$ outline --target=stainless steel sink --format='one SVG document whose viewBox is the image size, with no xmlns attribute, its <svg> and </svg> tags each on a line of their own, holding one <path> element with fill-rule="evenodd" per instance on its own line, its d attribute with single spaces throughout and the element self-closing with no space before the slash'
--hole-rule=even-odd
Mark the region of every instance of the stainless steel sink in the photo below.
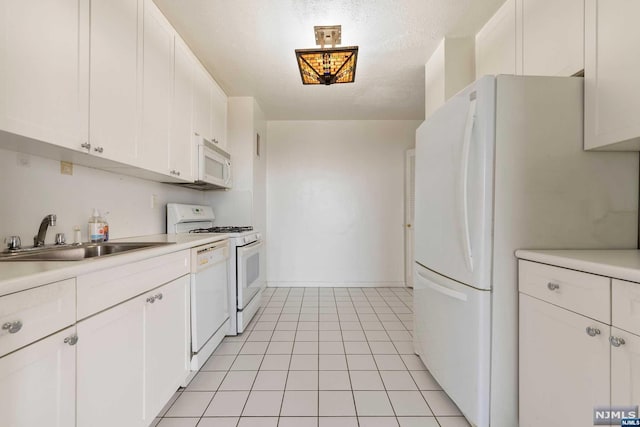
<svg viewBox="0 0 640 427">
<path fill-rule="evenodd" d="M 165 245 L 175 244 L 171 242 L 156 242 L 152 243 L 146 242 L 128 242 L 116 243 L 107 242 L 103 243 L 89 243 L 75 246 L 71 245 L 44 248 L 20 250 L 13 252 L 5 252 L 0 254 L 0 261 L 75 261 L 118 254 Z"/>
</svg>

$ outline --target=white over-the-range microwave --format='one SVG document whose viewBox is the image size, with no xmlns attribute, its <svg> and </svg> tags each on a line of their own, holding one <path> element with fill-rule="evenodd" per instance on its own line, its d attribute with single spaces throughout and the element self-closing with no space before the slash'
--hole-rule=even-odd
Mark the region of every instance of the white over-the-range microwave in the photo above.
<svg viewBox="0 0 640 427">
<path fill-rule="evenodd" d="M 197 154 L 194 164 L 195 176 L 196 178 L 194 182 L 176 184 L 189 188 L 200 190 L 229 189 L 232 183 L 231 166 L 231 158 L 230 154 L 218 147 L 214 143 L 199 135 L 194 133 L 194 143 Z"/>
</svg>

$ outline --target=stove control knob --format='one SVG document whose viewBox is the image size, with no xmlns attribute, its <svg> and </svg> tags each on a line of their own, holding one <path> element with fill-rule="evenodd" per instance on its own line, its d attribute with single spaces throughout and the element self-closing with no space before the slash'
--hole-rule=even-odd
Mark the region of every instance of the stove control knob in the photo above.
<svg viewBox="0 0 640 427">
<path fill-rule="evenodd" d="M 261 235 L 262 234 L 258 233 L 256 235 L 256 240 L 261 240 Z"/>
</svg>

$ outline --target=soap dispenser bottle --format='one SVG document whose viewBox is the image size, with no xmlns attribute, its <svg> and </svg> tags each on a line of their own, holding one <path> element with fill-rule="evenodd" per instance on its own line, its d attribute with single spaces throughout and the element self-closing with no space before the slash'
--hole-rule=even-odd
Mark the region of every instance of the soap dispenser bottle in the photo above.
<svg viewBox="0 0 640 427">
<path fill-rule="evenodd" d="M 104 231 L 102 219 L 100 216 L 98 209 L 94 208 L 93 213 L 88 222 L 89 230 L 89 241 L 95 243 L 104 241 Z"/>
</svg>

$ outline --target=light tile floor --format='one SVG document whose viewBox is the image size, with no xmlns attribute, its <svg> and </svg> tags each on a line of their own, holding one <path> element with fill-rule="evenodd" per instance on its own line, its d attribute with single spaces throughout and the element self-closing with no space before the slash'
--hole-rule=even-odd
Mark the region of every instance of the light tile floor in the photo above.
<svg viewBox="0 0 640 427">
<path fill-rule="evenodd" d="M 465 427 L 469 426 L 455 405 L 442 390 L 413 351 L 412 336 L 412 291 L 402 288 L 269 288 L 265 290 L 263 306 L 244 333 L 235 337 L 227 337 L 187 387 L 178 391 L 156 419 L 157 427 Z"/>
</svg>

